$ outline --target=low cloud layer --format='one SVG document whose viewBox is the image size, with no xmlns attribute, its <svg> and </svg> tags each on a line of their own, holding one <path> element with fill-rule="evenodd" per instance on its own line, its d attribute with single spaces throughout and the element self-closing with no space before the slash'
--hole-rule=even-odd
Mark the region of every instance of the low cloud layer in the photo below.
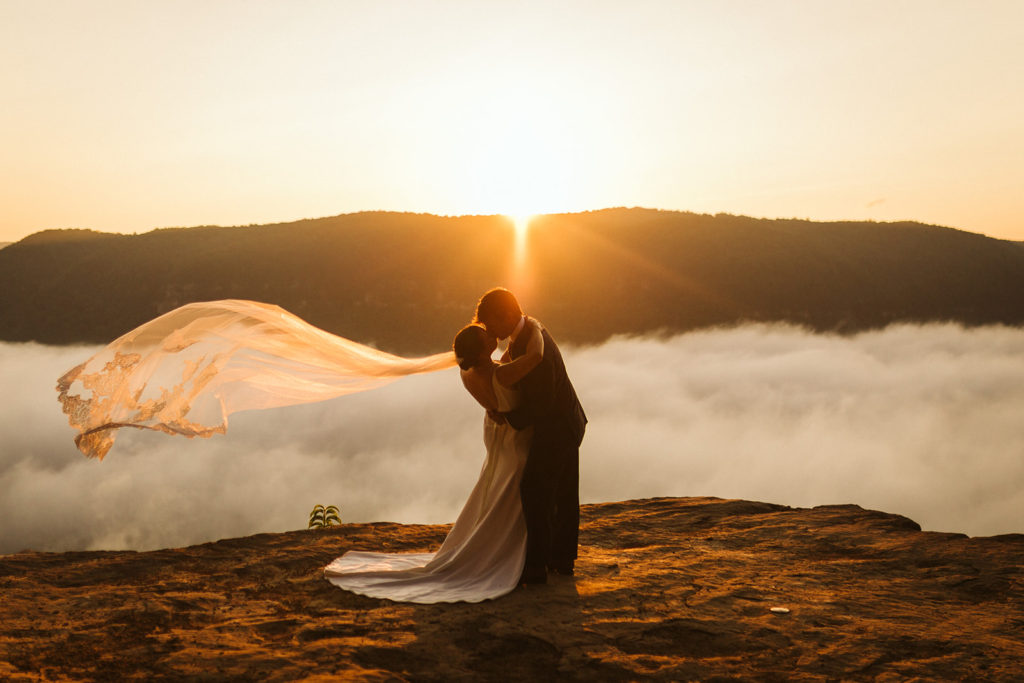
<svg viewBox="0 0 1024 683">
<path fill-rule="evenodd" d="M 851 337 L 817 335 L 786 326 L 756 326 L 692 333 L 667 339 L 616 339 L 595 348 L 564 349 L 567 364 L 591 421 L 582 453 L 581 496 L 585 503 L 655 496 L 713 496 L 759 500 L 798 506 L 849 503 L 906 515 L 927 529 L 985 535 L 1024 530 L 1024 329 L 897 326 Z M 57 377 L 96 350 L 0 343 L 0 438 L 0 551 L 176 547 L 226 537 L 302 528 L 314 503 L 338 504 L 344 521 L 448 522 L 454 519 L 482 464 L 482 412 L 461 387 L 455 370 L 402 380 L 381 389 L 314 405 L 233 415 L 228 434 L 204 441 L 125 429 L 103 463 L 85 459 L 76 449 L 53 388 Z"/>
</svg>

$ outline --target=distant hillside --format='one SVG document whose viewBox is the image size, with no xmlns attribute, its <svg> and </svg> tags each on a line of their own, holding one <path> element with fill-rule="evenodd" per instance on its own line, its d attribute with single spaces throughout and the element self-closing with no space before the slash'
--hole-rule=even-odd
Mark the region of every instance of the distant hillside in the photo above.
<svg viewBox="0 0 1024 683">
<path fill-rule="evenodd" d="M 614 334 L 684 330 L 743 321 L 791 321 L 819 330 L 857 331 L 899 321 L 959 321 L 969 324 L 1024 324 L 1024 245 L 956 230 L 914 223 L 812 222 L 634 209 L 609 210 L 537 217 L 532 225 L 527 249 L 531 288 L 519 287 L 529 311 L 545 321 L 560 341 L 594 343 Z M 401 353 L 427 353 L 447 348 L 455 331 L 470 318 L 477 297 L 490 286 L 511 283 L 514 232 L 505 217 L 443 217 L 421 214 L 369 212 L 275 225 L 163 229 L 133 236 L 78 230 L 44 231 L 0 250 L 0 340 L 54 343 L 104 342 L 161 313 L 191 301 L 239 297 L 275 303 L 332 332 Z"/>
</svg>

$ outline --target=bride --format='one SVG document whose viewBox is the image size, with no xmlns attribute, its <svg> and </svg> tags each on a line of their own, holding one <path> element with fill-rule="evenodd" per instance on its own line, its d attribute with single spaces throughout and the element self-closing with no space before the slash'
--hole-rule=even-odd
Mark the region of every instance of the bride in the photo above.
<svg viewBox="0 0 1024 683">
<path fill-rule="evenodd" d="M 208 437 L 226 432 L 230 413 L 315 402 L 377 387 L 408 375 L 444 370 L 458 362 L 465 388 L 489 413 L 484 422 L 485 459 L 478 481 L 447 538 L 437 552 L 396 555 L 350 551 L 327 566 L 325 576 L 337 586 L 370 596 L 415 602 L 478 601 L 503 595 L 516 587 L 523 567 L 526 535 L 520 500 L 519 483 L 532 435 L 530 429 L 517 431 L 505 423 L 498 413 L 516 408 L 517 392 L 511 388 L 542 360 L 544 343 L 541 329 L 531 322 L 523 333 L 529 334 L 526 354 L 512 362 L 496 363 L 490 358 L 498 343 L 478 324 L 460 330 L 451 352 L 415 359 L 402 358 L 328 333 L 276 306 L 243 299 L 188 303 L 126 333 L 57 380 L 59 399 L 71 425 L 78 431 L 74 441 L 85 456 L 101 460 L 109 453 L 120 430 L 129 427 L 191 437 Z"/>
<path fill-rule="evenodd" d="M 463 385 L 487 412 L 484 422 L 485 459 L 478 480 L 450 532 L 436 553 L 384 553 L 351 551 L 336 559 L 324 569 L 325 577 L 336 586 L 366 596 L 409 602 L 426 603 L 465 601 L 476 602 L 505 595 L 517 586 L 524 566 L 526 542 L 526 529 L 520 501 L 520 481 L 528 452 L 532 428 L 517 431 L 501 419 L 499 413 L 515 408 L 518 397 L 513 387 L 543 358 L 543 338 L 538 328 L 531 324 L 526 354 L 512 362 L 497 363 L 491 359 L 497 343 L 480 325 L 472 324 L 462 329 L 456 337 L 453 346 L 460 368 Z"/>
</svg>

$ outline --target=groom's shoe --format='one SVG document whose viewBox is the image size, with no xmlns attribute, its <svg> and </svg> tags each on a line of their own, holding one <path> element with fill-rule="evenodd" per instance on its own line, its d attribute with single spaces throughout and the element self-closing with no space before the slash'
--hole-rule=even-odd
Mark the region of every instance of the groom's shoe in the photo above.
<svg viewBox="0 0 1024 683">
<path fill-rule="evenodd" d="M 565 564 L 549 565 L 549 571 L 556 574 L 564 576 L 574 576 L 574 568 L 572 563 Z"/>
</svg>

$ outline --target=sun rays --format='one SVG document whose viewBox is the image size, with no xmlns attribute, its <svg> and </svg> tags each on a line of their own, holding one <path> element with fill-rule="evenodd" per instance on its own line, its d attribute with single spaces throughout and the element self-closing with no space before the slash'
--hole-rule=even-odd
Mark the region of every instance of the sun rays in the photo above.
<svg viewBox="0 0 1024 683">
<path fill-rule="evenodd" d="M 533 292 L 533 282 L 531 261 L 529 251 L 529 238 L 530 226 L 535 216 L 526 214 L 506 215 L 513 228 L 512 258 L 510 260 L 510 269 L 507 280 L 508 286 L 517 296 L 523 304 L 528 306 Z"/>
<path fill-rule="evenodd" d="M 513 221 L 515 239 L 514 246 L 514 250 L 515 260 L 517 264 L 525 260 L 526 256 L 528 234 L 533 215 L 515 215 L 508 217 Z"/>
</svg>

